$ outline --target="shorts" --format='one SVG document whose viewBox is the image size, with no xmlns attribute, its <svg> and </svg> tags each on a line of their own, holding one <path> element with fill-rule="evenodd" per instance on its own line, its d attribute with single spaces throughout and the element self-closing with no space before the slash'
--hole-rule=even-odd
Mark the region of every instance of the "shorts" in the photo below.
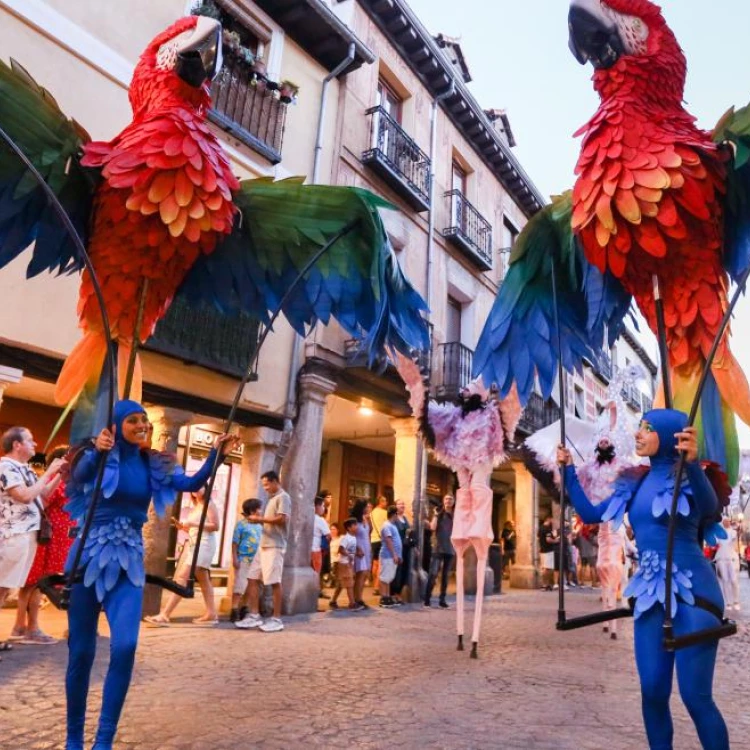
<svg viewBox="0 0 750 750">
<path fill-rule="evenodd" d="M 351 565 L 343 565 L 337 562 L 337 572 L 336 570 L 337 585 L 345 589 L 354 586 L 354 574 Z"/>
<path fill-rule="evenodd" d="M 551 552 L 541 553 L 541 565 L 544 570 L 555 570 L 555 552 L 553 551 Z"/>
<path fill-rule="evenodd" d="M 241 559 L 239 568 L 236 570 L 233 589 L 233 593 L 240 595 L 244 594 L 247 588 L 250 569 L 252 564 L 252 560 Z"/>
<path fill-rule="evenodd" d="M 265 585 L 280 584 L 282 578 L 285 550 L 274 547 L 268 547 L 264 548 L 260 548 L 250 566 L 248 573 L 248 579 L 253 580 L 260 580 Z"/>
<path fill-rule="evenodd" d="M 319 575 L 322 569 L 323 555 L 322 551 L 312 551 L 311 554 L 311 566 L 315 572 Z"/>
<path fill-rule="evenodd" d="M 395 578 L 397 570 L 397 565 L 394 559 L 390 558 L 380 559 L 380 565 L 379 580 L 386 584 L 392 583 Z"/>
<path fill-rule="evenodd" d="M 375 560 L 379 559 L 380 552 L 382 544 L 382 541 L 371 541 L 371 559 Z"/>
<path fill-rule="evenodd" d="M 33 563 L 37 547 L 37 530 L 13 536 L 0 540 L 0 587 L 12 589 L 24 586 Z"/>
</svg>

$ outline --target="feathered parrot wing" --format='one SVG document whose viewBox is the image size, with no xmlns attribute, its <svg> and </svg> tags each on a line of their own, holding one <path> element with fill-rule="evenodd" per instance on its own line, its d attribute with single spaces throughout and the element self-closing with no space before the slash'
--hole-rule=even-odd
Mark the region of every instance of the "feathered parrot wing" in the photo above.
<svg viewBox="0 0 750 750">
<path fill-rule="evenodd" d="M 734 169 L 728 169 L 725 203 L 725 225 L 724 266 L 733 281 L 736 283 L 750 264 L 750 105 L 738 110 L 730 109 L 722 118 L 713 131 L 713 140 L 719 144 L 729 141 L 735 147 Z"/>
<path fill-rule="evenodd" d="M 407 354 L 412 350 L 424 350 L 430 345 L 427 325 L 422 315 L 427 306 L 401 271 L 378 211 L 394 207 L 370 192 L 355 188 L 303 184 L 299 178 L 275 181 L 263 178 L 243 182 L 234 200 L 242 216 L 232 232 L 211 255 L 200 258 L 186 278 L 179 292 L 190 304 L 211 303 L 227 314 L 243 311 L 266 323 L 283 301 L 282 312 L 295 330 L 304 335 L 306 327 L 335 318 L 352 336 L 364 335 L 363 347 L 369 352 L 370 363 L 389 346 Z M 308 263 L 337 233 L 354 221 L 354 228 L 326 251 L 296 286 L 292 285 Z"/>
<path fill-rule="evenodd" d="M 78 124 L 63 113 L 52 96 L 43 88 L 14 60 L 9 66 L 0 60 L 0 126 L 19 147 L 41 174 L 63 205 L 78 232 L 85 242 L 96 183 L 96 173 L 81 167 L 79 161 L 82 145 L 90 140 L 88 135 Z M 76 252 L 71 239 L 46 199 L 43 191 L 21 161 L 3 142 L 0 146 L 0 267 L 7 265 L 35 240 L 35 247 L 27 271 L 28 278 L 47 270 L 65 274 L 81 269 L 82 263 Z"/>
<path fill-rule="evenodd" d="M 479 340 L 474 357 L 474 376 L 481 376 L 486 386 L 496 383 L 504 397 L 516 383 L 521 404 L 525 404 L 534 387 L 536 376 L 544 398 L 548 398 L 553 388 L 559 355 L 554 319 L 552 284 L 553 263 L 556 271 L 562 346 L 562 361 L 566 371 L 581 370 L 584 358 L 595 363 L 599 360 L 606 328 L 610 345 L 619 337 L 631 298 L 613 276 L 602 273 L 586 261 L 581 248 L 571 229 L 572 202 L 570 192 L 558 197 L 530 220 L 519 236 L 514 248 L 508 273 L 501 287 Z"/>
</svg>

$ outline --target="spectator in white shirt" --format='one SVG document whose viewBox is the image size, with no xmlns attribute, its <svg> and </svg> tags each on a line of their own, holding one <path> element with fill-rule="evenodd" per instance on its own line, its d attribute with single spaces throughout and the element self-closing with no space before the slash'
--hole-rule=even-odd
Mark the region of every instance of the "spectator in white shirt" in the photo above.
<svg viewBox="0 0 750 750">
<path fill-rule="evenodd" d="M 322 569 L 322 545 L 324 537 L 329 543 L 331 538 L 331 534 L 329 526 L 324 517 L 325 513 L 325 503 L 323 497 L 316 497 L 314 503 L 315 512 L 311 556 L 311 565 L 317 574 L 319 581 L 319 598 L 328 598 L 322 590 L 322 585 L 320 582 L 320 577 Z"/>
<path fill-rule="evenodd" d="M 36 453 L 36 444 L 30 431 L 23 427 L 12 427 L 4 433 L 0 441 L 4 455 L 0 461 L 0 610 L 12 588 L 23 588 L 35 556 L 44 500 L 56 488 L 60 481 L 59 473 L 66 462 L 62 459 L 55 459 L 39 479 L 28 464 L 29 459 Z M 0 650 L 9 650 L 8 644 L 0 644 Z"/>
</svg>

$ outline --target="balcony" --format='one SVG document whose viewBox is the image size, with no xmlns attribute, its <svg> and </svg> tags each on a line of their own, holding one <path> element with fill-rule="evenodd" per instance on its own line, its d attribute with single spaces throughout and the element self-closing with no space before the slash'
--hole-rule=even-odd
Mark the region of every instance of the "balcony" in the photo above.
<svg viewBox="0 0 750 750">
<path fill-rule="evenodd" d="M 629 407 L 631 407 L 634 411 L 638 412 L 642 411 L 643 406 L 642 399 L 643 398 L 640 390 L 633 386 L 629 385 L 626 385 L 622 387 L 621 393 L 622 397 Z"/>
<path fill-rule="evenodd" d="M 145 342 L 144 348 L 173 357 L 189 364 L 199 365 L 233 377 L 243 377 L 258 346 L 259 322 L 245 315 L 234 317 L 227 316 L 208 306 L 192 307 L 178 298 L 173 301 L 165 316 L 157 325 L 153 336 Z"/>
<path fill-rule="evenodd" d="M 543 398 L 537 393 L 532 393 L 523 412 L 518 425 L 517 430 L 527 436 L 557 421 L 560 417 L 559 407 L 550 399 L 545 402 Z"/>
<path fill-rule="evenodd" d="M 452 190 L 444 194 L 450 201 L 449 207 L 450 213 L 450 226 L 443 231 L 443 235 L 464 253 L 483 271 L 492 270 L 492 228 L 490 224 L 466 198 L 459 190 Z"/>
<path fill-rule="evenodd" d="M 209 119 L 230 135 L 249 147 L 274 164 L 282 160 L 281 151 L 288 104 L 281 100 L 276 90 L 271 90 L 277 85 L 256 76 L 246 62 L 230 54 L 225 48 L 224 66 L 221 72 L 214 81 L 211 88 L 213 107 L 208 114 Z"/>
<path fill-rule="evenodd" d="M 429 209 L 430 158 L 403 129 L 396 120 L 381 107 L 377 106 L 367 110 L 366 114 L 371 117 L 371 133 L 370 148 L 362 154 L 362 162 L 370 167 L 402 198 L 418 213 Z"/>
<path fill-rule="evenodd" d="M 471 380 L 472 376 L 473 350 L 457 342 L 440 344 L 440 349 L 442 357 L 442 376 L 441 381 L 437 388 L 437 397 L 443 399 L 455 399 Z"/>
</svg>

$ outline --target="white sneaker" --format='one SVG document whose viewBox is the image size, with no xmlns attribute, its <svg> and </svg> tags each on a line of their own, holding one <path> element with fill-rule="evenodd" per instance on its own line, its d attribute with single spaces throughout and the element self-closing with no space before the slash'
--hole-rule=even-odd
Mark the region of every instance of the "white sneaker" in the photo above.
<svg viewBox="0 0 750 750">
<path fill-rule="evenodd" d="M 250 629 L 260 627 L 264 624 L 263 620 L 260 615 L 250 613 L 245 618 L 234 623 L 235 627 L 241 629 Z"/>
<path fill-rule="evenodd" d="M 284 627 L 282 620 L 279 618 L 271 617 L 264 623 L 260 627 L 261 632 L 274 632 L 283 631 Z"/>
</svg>

